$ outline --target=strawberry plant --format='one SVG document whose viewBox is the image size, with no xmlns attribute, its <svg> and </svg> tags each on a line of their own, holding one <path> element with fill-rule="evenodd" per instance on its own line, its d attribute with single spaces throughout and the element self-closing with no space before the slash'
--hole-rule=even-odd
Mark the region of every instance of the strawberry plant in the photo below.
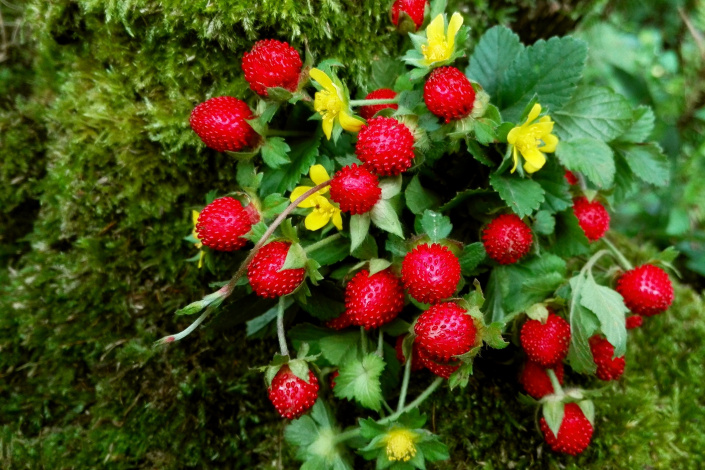
<svg viewBox="0 0 705 470">
<path fill-rule="evenodd" d="M 661 155 L 657 145 L 647 141 L 653 122 L 613 91 L 580 83 L 587 52 L 585 42 L 566 36 L 525 46 L 507 27 L 493 27 L 472 45 L 460 13 L 445 14 L 445 1 L 394 3 L 390 13 L 394 25 L 409 32 L 409 49 L 402 58 L 381 57 L 367 89 L 352 90 L 337 76 L 344 65 L 333 58 L 314 59 L 277 40 L 258 41 L 242 59 L 245 76 L 255 94 L 245 101 L 232 97 L 212 97 L 194 108 L 190 125 L 206 145 L 239 161 L 232 193 L 213 201 L 195 218 L 195 232 L 187 239 L 201 251 L 193 259 L 213 267 L 215 251 L 247 250 L 235 274 L 215 292 L 177 311 L 179 315 L 200 315 L 183 332 L 162 338 L 161 345 L 185 338 L 231 296 L 268 299 L 252 312 L 247 332 L 276 331 L 278 350 L 269 364 L 259 364 L 271 402 L 282 417 L 291 420 L 284 433 L 306 468 L 354 468 L 355 458 L 374 461 L 377 468 L 425 468 L 426 463 L 449 458 L 441 437 L 430 432 L 419 406 L 442 384 L 459 391 L 473 379 L 473 363 L 478 354 L 489 357 L 512 343 L 513 358 L 525 364 L 518 381 L 529 396 L 521 395 L 522 402 L 541 407 L 540 429 L 552 451 L 574 455 L 585 451 L 592 439 L 597 392 L 564 386 L 580 373 L 592 378 L 580 383 L 619 379 L 623 372 L 628 328 L 669 307 L 674 296 L 667 270 L 677 253 L 672 248 L 637 268 L 609 242 L 609 207 L 640 179 L 652 184 L 647 171 Z M 336 412 L 342 401 L 353 401 L 357 419 Z M 631 310 L 640 321 L 624 317 Z M 645 144 L 656 152 L 639 152 Z"/>
</svg>

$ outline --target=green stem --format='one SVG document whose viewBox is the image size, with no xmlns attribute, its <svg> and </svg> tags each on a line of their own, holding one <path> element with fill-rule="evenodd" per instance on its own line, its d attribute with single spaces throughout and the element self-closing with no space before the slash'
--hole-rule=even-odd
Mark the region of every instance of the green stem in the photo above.
<svg viewBox="0 0 705 470">
<path fill-rule="evenodd" d="M 360 329 L 361 343 L 361 347 L 363 355 L 367 355 L 368 351 L 367 339 L 364 327 L 361 326 Z"/>
<path fill-rule="evenodd" d="M 355 100 L 350 100 L 349 102 L 350 106 L 366 106 L 375 105 L 394 104 L 398 104 L 398 98 L 392 98 L 390 99 L 373 99 L 365 100 L 367 99 Z"/>
<path fill-rule="evenodd" d="M 342 233 L 336 233 L 314 243 L 306 247 L 305 247 L 304 251 L 308 254 L 337 240 L 342 237 Z"/>
<path fill-rule="evenodd" d="M 356 437 L 360 435 L 360 428 L 354 428 L 347 431 L 341 433 L 336 436 L 333 443 L 337 444 Z"/>
<path fill-rule="evenodd" d="M 633 266 L 622 253 L 618 250 L 614 244 L 609 241 L 606 237 L 603 237 L 602 240 L 608 247 L 617 258 L 620 263 L 625 270 L 629 270 L 633 269 Z"/>
<path fill-rule="evenodd" d="M 287 346 L 284 328 L 284 310 L 285 312 L 284 304 L 286 296 L 280 296 L 278 304 L 277 321 L 277 331 L 280 348 L 281 356 L 288 356 L 289 354 L 288 348 Z"/>
<path fill-rule="evenodd" d="M 300 131 L 286 130 L 268 129 L 266 132 L 265 137 L 279 136 L 280 137 L 310 137 L 314 135 L 314 134 L 310 132 Z"/>
<path fill-rule="evenodd" d="M 432 394 L 445 379 L 438 377 L 433 383 L 412 402 L 408 405 L 388 417 L 382 419 L 378 421 L 378 424 L 385 424 L 391 421 L 396 420 L 399 416 L 408 411 L 412 409 L 416 408 Z"/>
<path fill-rule="evenodd" d="M 411 369 L 412 357 L 408 357 L 410 358 L 406 358 L 406 362 L 404 372 L 403 380 L 397 407 L 397 412 L 403 409 L 405 404 L 407 393 L 410 377 Z"/>
<path fill-rule="evenodd" d="M 383 333 L 380 329 L 378 339 L 378 343 L 376 353 L 379 357 L 383 357 L 383 351 L 384 339 Z"/>
<path fill-rule="evenodd" d="M 548 375 L 552 385 L 553 386 L 554 394 L 559 395 L 563 395 L 564 393 L 561 386 L 559 381 L 553 369 L 547 369 L 546 371 Z"/>
<path fill-rule="evenodd" d="M 221 303 L 232 294 L 239 280 L 245 273 L 250 263 L 256 254 L 278 227 L 298 205 L 307 198 L 321 189 L 330 185 L 331 179 L 312 188 L 295 200 L 276 218 L 250 252 L 231 279 L 228 284 L 219 290 L 221 294 Z M 178 334 L 165 336 L 156 342 L 155 345 L 167 343 L 182 339 L 192 332 L 205 318 L 210 312 L 208 309 L 204 314 L 187 328 Z"/>
</svg>

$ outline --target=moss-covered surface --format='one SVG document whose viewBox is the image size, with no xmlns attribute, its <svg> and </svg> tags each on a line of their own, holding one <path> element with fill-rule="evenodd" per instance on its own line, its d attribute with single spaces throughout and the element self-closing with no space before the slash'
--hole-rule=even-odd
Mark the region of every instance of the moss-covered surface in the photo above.
<svg viewBox="0 0 705 470">
<path fill-rule="evenodd" d="M 188 324 L 173 317 L 173 310 L 209 291 L 208 283 L 227 278 L 228 264 L 213 276 L 184 261 L 195 253 L 182 239 L 190 230 L 190 209 L 202 206 L 204 194 L 213 188 L 223 193 L 233 189 L 234 162 L 227 156 L 205 149 L 189 129 L 186 118 L 196 102 L 221 94 L 249 97 L 239 66 L 240 57 L 258 37 L 288 39 L 301 51 L 306 43 L 318 57 L 337 56 L 347 64 L 347 77 L 356 83 L 366 74 L 372 56 L 399 49 L 401 39 L 388 28 L 387 1 L 196 1 L 192 2 L 36 0 L 20 11 L 0 3 L 4 20 L 18 30 L 0 71 L 0 467 L 5 468 L 294 468 L 293 453 L 282 440 L 283 424 L 266 400 L 261 375 L 248 368 L 267 361 L 272 351 L 271 341 L 245 340 L 237 305 L 225 305 L 216 328 L 204 328 L 175 348 L 152 349 L 151 342 Z M 581 468 L 696 468 L 705 450 L 702 422 L 703 304 L 690 290 L 680 288 L 674 309 L 633 334 L 627 378 L 618 386 L 608 388 L 597 404 L 599 421 L 594 447 L 577 460 L 549 457 L 533 427 L 531 412 L 517 403 L 512 364 L 502 365 L 503 375 L 483 378 L 483 371 L 500 366 L 479 362 L 477 385 L 456 397 L 442 391 L 428 404 L 435 428 L 452 448 L 453 460 L 439 468 L 495 468 L 573 464 Z M 498 6 L 469 1 L 463 10 L 476 35 L 494 23 L 520 17 L 526 2 L 511 2 Z"/>
</svg>

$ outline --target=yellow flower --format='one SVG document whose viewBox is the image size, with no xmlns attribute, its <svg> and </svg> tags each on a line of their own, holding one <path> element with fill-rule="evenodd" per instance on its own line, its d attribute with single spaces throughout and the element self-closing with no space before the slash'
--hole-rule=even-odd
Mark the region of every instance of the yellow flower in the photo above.
<svg viewBox="0 0 705 470">
<path fill-rule="evenodd" d="M 416 455 L 417 451 L 415 444 L 416 434 L 409 430 L 401 428 L 402 429 L 395 429 L 388 432 L 385 438 L 386 444 L 386 452 L 387 458 L 391 461 L 402 461 L 407 462 Z"/>
<path fill-rule="evenodd" d="M 193 245 L 199 250 L 198 269 L 202 268 L 203 264 L 203 260 L 205 253 L 202 249 L 203 245 L 200 241 L 197 234 L 196 227 L 198 222 L 198 218 L 200 214 L 197 210 L 192 210 L 192 214 L 193 228 L 192 235 L 194 239 L 199 240 L 198 242 Z"/>
<path fill-rule="evenodd" d="M 455 38 L 463 22 L 462 16 L 457 12 L 453 14 L 446 30 L 445 17 L 442 13 L 436 16 L 426 28 L 427 45 L 422 45 L 422 53 L 424 57 L 423 63 L 428 66 L 432 65 L 436 62 L 442 62 L 450 59 L 455 50 Z"/>
<path fill-rule="evenodd" d="M 300 203 L 298 207 L 305 208 L 313 208 L 313 212 L 309 213 L 305 219 L 305 227 L 309 230 L 313 231 L 321 229 L 331 221 L 338 230 L 342 230 L 342 218 L 340 209 L 335 206 L 323 195 L 328 191 L 329 187 L 327 186 L 309 196 Z M 309 175 L 312 181 L 318 185 L 329 180 L 330 176 L 322 165 L 313 165 L 310 170 Z M 312 186 L 298 186 L 292 192 L 290 196 L 290 201 L 293 202 L 308 191 L 312 189 Z"/>
<path fill-rule="evenodd" d="M 313 68 L 310 72 L 310 76 L 323 87 L 323 90 L 316 92 L 314 100 L 314 108 L 322 117 L 322 127 L 326 137 L 330 140 L 335 120 L 337 119 L 343 129 L 353 132 L 358 132 L 365 122 L 353 116 L 349 108 L 348 99 L 341 87 L 335 84 L 329 76 L 319 69 Z"/>
<path fill-rule="evenodd" d="M 514 165 L 511 172 L 515 172 L 517 166 L 519 161 L 518 152 L 525 159 L 524 170 L 529 173 L 533 173 L 542 168 L 546 161 L 545 153 L 550 153 L 554 152 L 558 143 L 558 139 L 555 135 L 551 134 L 554 124 L 548 115 L 542 117 L 536 122 L 535 122 L 542 110 L 541 105 L 537 103 L 532 108 L 525 123 L 512 129 L 507 136 L 507 141 L 513 148 L 513 155 Z"/>
</svg>

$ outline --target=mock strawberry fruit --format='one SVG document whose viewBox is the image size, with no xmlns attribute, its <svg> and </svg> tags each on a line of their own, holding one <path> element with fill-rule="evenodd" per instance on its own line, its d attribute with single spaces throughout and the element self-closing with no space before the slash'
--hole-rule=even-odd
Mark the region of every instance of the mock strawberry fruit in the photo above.
<svg viewBox="0 0 705 470">
<path fill-rule="evenodd" d="M 428 353 L 423 350 L 423 348 L 419 348 L 420 354 L 419 355 L 422 365 L 434 374 L 447 380 L 448 380 L 453 373 L 460 367 L 460 361 L 449 361 L 447 362 L 437 361 L 431 358 Z"/>
<path fill-rule="evenodd" d="M 291 244 L 283 241 L 274 241 L 263 246 L 254 256 L 248 267 L 248 279 L 253 290 L 259 297 L 274 298 L 289 294 L 295 290 L 304 280 L 305 270 L 301 268 L 280 270 L 286 259 Z"/>
<path fill-rule="evenodd" d="M 442 362 L 448 361 L 454 356 L 466 353 L 474 346 L 477 332 L 472 318 L 467 311 L 454 302 L 447 302 L 434 305 L 420 315 L 415 325 L 414 330 L 417 336 L 416 341 L 432 360 Z"/>
<path fill-rule="evenodd" d="M 550 311 L 545 323 L 531 319 L 525 322 L 521 330 L 520 337 L 520 341 L 523 348 L 530 360 L 536 362 L 546 368 L 552 368 L 562 361 L 567 356 L 571 335 L 570 326 L 563 318 Z"/>
<path fill-rule="evenodd" d="M 447 124 L 452 120 L 462 119 L 470 114 L 474 108 L 475 92 L 471 83 L 459 69 L 451 66 L 436 68 L 430 75 L 424 86 L 424 101 L 432 114 L 444 119 Z"/>
<path fill-rule="evenodd" d="M 416 371 L 420 370 L 424 368 L 420 355 L 420 350 L 418 342 L 414 342 L 412 348 L 412 357 L 411 370 Z M 402 345 L 406 335 L 402 335 L 397 337 L 395 345 L 396 357 L 403 366 L 406 363 L 406 359 L 403 353 Z"/>
<path fill-rule="evenodd" d="M 370 120 L 378 112 L 384 109 L 390 108 L 395 110 L 399 108 L 397 104 L 379 104 L 377 105 L 373 105 L 361 106 L 359 109 L 359 115 L 366 120 Z M 365 97 L 366 100 L 381 99 L 396 99 L 397 93 L 390 89 L 386 88 L 382 88 L 373 91 Z"/>
<path fill-rule="evenodd" d="M 624 372 L 625 366 L 625 360 L 624 356 L 614 358 L 614 348 L 608 340 L 597 335 L 589 338 L 589 343 L 595 364 L 597 365 L 596 376 L 601 380 L 605 381 L 618 380 Z"/>
<path fill-rule="evenodd" d="M 336 379 L 339 375 L 339 371 L 337 370 L 336 370 L 330 375 L 329 381 L 330 389 L 333 391 L 336 385 Z"/>
<path fill-rule="evenodd" d="M 415 156 L 414 151 L 414 137 L 410 129 L 404 124 L 393 118 L 383 117 L 377 117 L 369 120 L 367 124 L 363 125 L 358 135 L 358 140 L 356 146 L 356 153 L 359 159 L 374 172 L 383 176 L 397 175 L 409 169 Z"/>
<path fill-rule="evenodd" d="M 461 269 L 459 260 L 448 248 L 439 244 L 420 244 L 406 255 L 402 263 L 402 281 L 411 296 L 419 302 L 428 303 L 436 303 L 442 299 L 450 297 L 455 292 L 461 277 Z"/>
<path fill-rule="evenodd" d="M 290 369 L 288 365 L 284 365 L 276 374 L 268 390 L 268 395 L 270 400 L 279 414 L 283 417 L 289 419 L 295 419 L 301 416 L 313 406 L 318 396 L 319 386 L 318 380 L 311 370 L 309 373 L 309 378 L 308 382 L 296 376 Z"/>
<path fill-rule="evenodd" d="M 368 270 L 362 270 L 355 275 L 346 286 L 345 295 L 346 314 L 350 317 L 352 324 L 368 329 L 380 326 L 394 319 L 402 311 L 404 300 L 403 287 L 399 278 L 392 273 L 389 268 L 371 275 Z"/>
<path fill-rule="evenodd" d="M 547 395 L 554 393 L 553 386 L 547 372 L 546 368 L 535 362 L 528 360 L 524 366 L 520 375 L 520 382 L 527 393 L 533 398 L 538 400 Z M 563 385 L 564 367 L 562 363 L 558 363 L 553 369 L 560 384 Z"/>
<path fill-rule="evenodd" d="M 532 232 L 528 225 L 524 222 L 515 214 L 503 214 L 491 221 L 484 230 L 482 238 L 485 249 L 489 257 L 501 264 L 511 264 L 516 262 L 530 251 L 533 240 Z"/>
<path fill-rule="evenodd" d="M 645 264 L 624 273 L 617 279 L 616 290 L 623 296 L 626 307 L 634 313 L 645 316 L 652 316 L 663 312 L 668 309 L 672 302 L 674 294 L 672 284 L 668 275 L 663 269 L 651 264 Z"/>
<path fill-rule="evenodd" d="M 567 403 L 565 407 L 564 417 L 556 437 L 550 429 L 544 417 L 540 418 L 540 427 L 549 446 L 554 452 L 569 454 L 573 456 L 583 452 L 591 442 L 593 431 L 593 427 L 577 403 Z"/>
<path fill-rule="evenodd" d="M 330 320 L 325 323 L 326 327 L 337 330 L 341 330 L 346 328 L 352 326 L 352 319 L 346 310 L 338 317 Z"/>
<path fill-rule="evenodd" d="M 391 8 L 391 18 L 392 22 L 395 26 L 399 26 L 399 17 L 402 12 L 407 14 L 415 24 L 416 29 L 420 28 L 424 20 L 425 9 L 428 4 L 428 0 L 395 0 Z"/>
<path fill-rule="evenodd" d="M 245 102 L 230 96 L 213 97 L 195 107 L 190 116 L 190 126 L 206 146 L 220 152 L 229 151 L 237 152 L 245 148 L 254 146 L 259 141 L 259 136 L 246 120 L 252 118 L 252 112 Z"/>
<path fill-rule="evenodd" d="M 643 323 L 643 317 L 640 315 L 631 315 L 627 317 L 625 321 L 626 325 L 626 329 L 629 330 L 635 329 L 641 327 Z"/>
<path fill-rule="evenodd" d="M 381 196 L 381 190 L 378 177 L 363 166 L 357 166 L 357 163 L 343 168 L 335 174 L 331 182 L 330 189 L 330 195 L 332 200 L 338 203 L 341 211 L 352 214 L 362 214 L 370 211 L 379 200 Z"/>
<path fill-rule="evenodd" d="M 299 53 L 286 42 L 270 39 L 257 41 L 251 51 L 244 54 L 242 61 L 242 69 L 251 89 L 261 96 L 268 96 L 267 88 L 279 87 L 294 92 L 297 88 L 302 66 L 302 62 Z"/>
<path fill-rule="evenodd" d="M 610 220 L 609 214 L 603 205 L 599 201 L 595 200 L 591 202 L 585 197 L 574 198 L 573 211 L 579 222 L 580 227 L 582 228 L 587 238 L 591 241 L 595 241 L 601 238 L 609 228 Z"/>
<path fill-rule="evenodd" d="M 569 185 L 574 185 L 578 183 L 578 179 L 576 175 L 571 171 L 569 170 L 565 170 L 564 178 L 565 178 Z"/>
<path fill-rule="evenodd" d="M 206 206 L 200 214 L 196 226 L 197 237 L 204 245 L 218 251 L 230 251 L 237 250 L 243 247 L 247 240 L 241 237 L 248 233 L 253 225 L 259 222 L 260 218 L 259 213 L 251 203 L 246 208 L 236 199 L 229 197 L 224 197 L 215 200 Z"/>
</svg>

